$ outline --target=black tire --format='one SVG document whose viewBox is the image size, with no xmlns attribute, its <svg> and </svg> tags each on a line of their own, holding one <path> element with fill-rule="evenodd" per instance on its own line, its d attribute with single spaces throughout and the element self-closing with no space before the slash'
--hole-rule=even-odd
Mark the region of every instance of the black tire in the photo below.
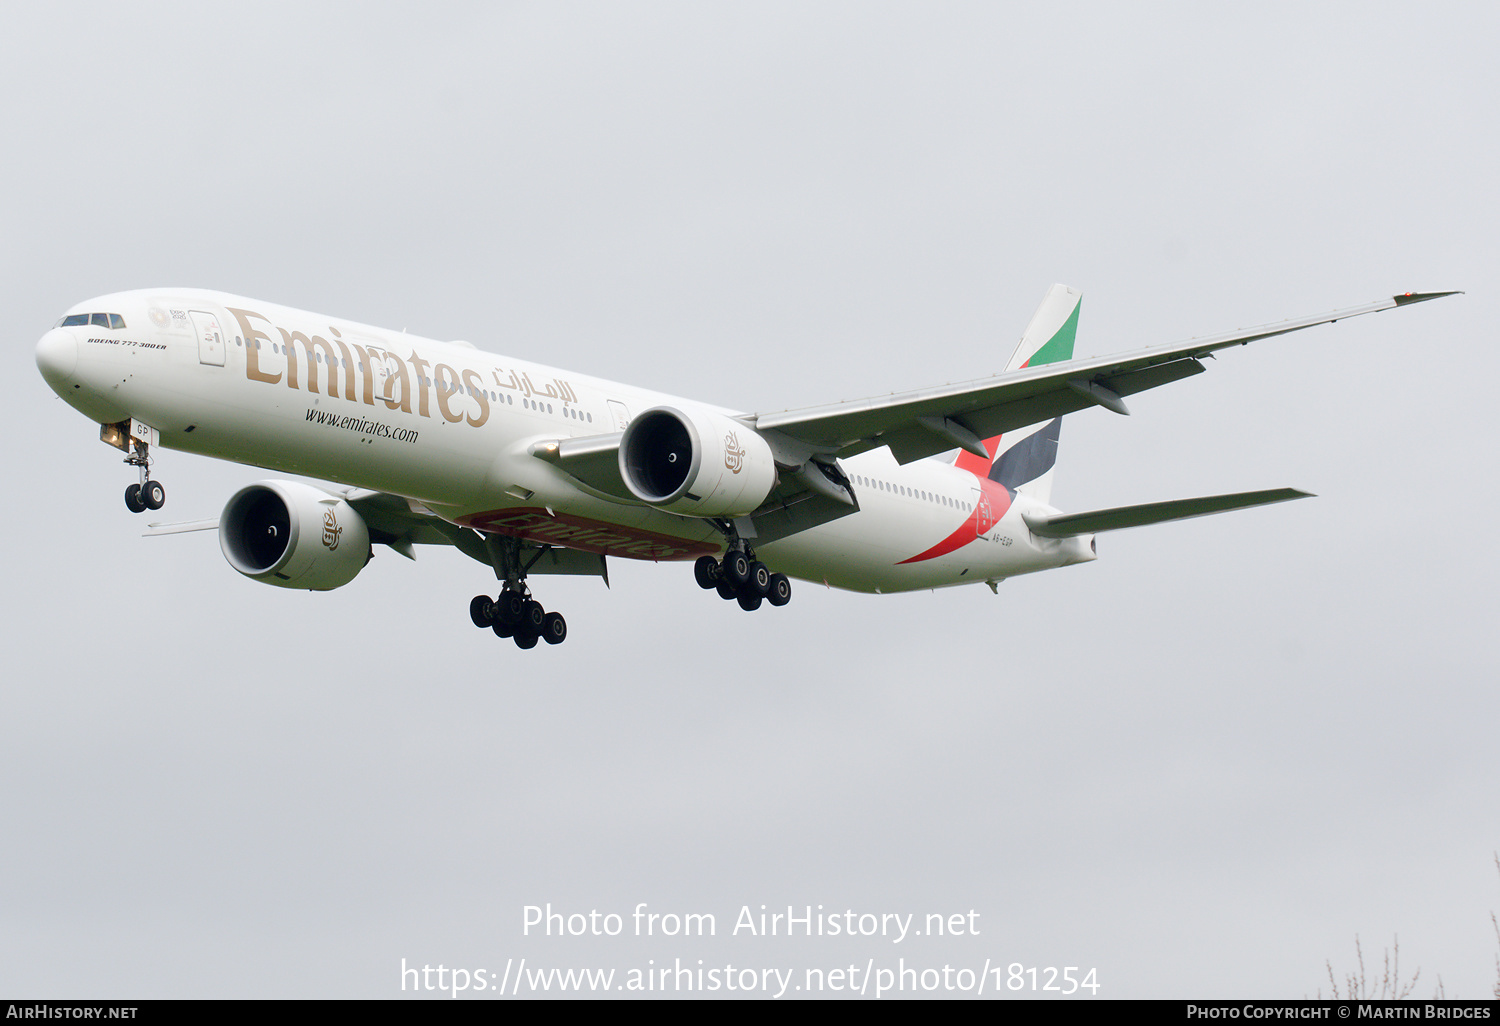
<svg viewBox="0 0 1500 1026">
<path fill-rule="evenodd" d="M 482 629 L 493 626 L 495 622 L 495 608 L 493 600 L 488 595 L 478 595 L 471 600 L 470 611 L 471 619 L 475 626 Z"/>
<path fill-rule="evenodd" d="M 537 645 L 539 639 L 537 634 L 526 632 L 519 632 L 514 635 L 514 641 L 518 648 L 525 650 L 529 650 Z"/>
<path fill-rule="evenodd" d="M 723 577 L 738 589 L 750 576 L 750 561 L 743 551 L 729 551 L 723 558 L 721 566 Z"/>
<path fill-rule="evenodd" d="M 770 587 L 767 598 L 771 605 L 779 607 L 787 604 L 791 596 L 791 587 L 789 578 L 783 573 L 773 573 L 770 578 Z"/>
<path fill-rule="evenodd" d="M 511 638 L 514 634 L 514 626 L 502 623 L 497 620 L 492 625 L 493 632 L 500 638 Z"/>
<path fill-rule="evenodd" d="M 719 562 L 714 557 L 705 555 L 698 558 L 694 565 L 695 578 L 699 586 L 705 590 L 714 589 L 720 577 L 720 569 Z"/>
<path fill-rule="evenodd" d="M 160 482 L 148 480 L 141 486 L 139 496 L 142 503 L 148 510 L 159 510 L 164 506 L 165 498 L 165 491 Z"/>
<path fill-rule="evenodd" d="M 527 600 L 522 606 L 520 618 L 517 624 L 517 637 L 523 631 L 537 636 L 541 634 L 545 618 L 545 611 L 541 604 L 534 600 Z"/>
<path fill-rule="evenodd" d="M 513 626 L 519 623 L 526 599 L 517 591 L 505 590 L 500 595 L 495 605 L 495 623 Z"/>
<path fill-rule="evenodd" d="M 141 498 L 141 485 L 133 483 L 126 488 L 124 497 L 127 508 L 133 513 L 140 513 L 145 511 L 146 507 Z"/>
<path fill-rule="evenodd" d="M 764 563 L 757 561 L 750 563 L 750 574 L 745 586 L 752 589 L 756 593 L 763 597 L 769 594 L 771 573 Z"/>
<path fill-rule="evenodd" d="M 541 637 L 549 644 L 554 645 L 562 643 L 567 638 L 567 627 L 565 619 L 559 612 L 549 612 L 544 616 Z"/>
<path fill-rule="evenodd" d="M 726 600 L 733 600 L 738 596 L 738 590 L 727 580 L 722 578 L 717 583 L 715 587 L 720 597 Z"/>
<path fill-rule="evenodd" d="M 742 609 L 749 611 L 753 611 L 757 609 L 761 606 L 763 600 L 763 596 L 751 590 L 741 592 L 738 596 L 738 602 Z"/>
</svg>

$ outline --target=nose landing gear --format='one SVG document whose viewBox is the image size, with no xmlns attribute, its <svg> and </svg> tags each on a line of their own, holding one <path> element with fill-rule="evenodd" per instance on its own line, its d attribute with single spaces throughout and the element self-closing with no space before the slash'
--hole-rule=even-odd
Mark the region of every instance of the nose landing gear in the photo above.
<svg viewBox="0 0 1500 1026">
<path fill-rule="evenodd" d="M 125 503 L 131 512 L 138 513 L 148 510 L 157 510 L 163 507 L 165 499 L 165 491 L 160 482 L 148 479 L 138 484 L 130 484 L 125 491 Z"/>
<path fill-rule="evenodd" d="M 134 513 L 162 509 L 165 501 L 165 490 L 161 483 L 150 478 L 151 457 L 150 452 L 151 441 L 156 437 L 154 429 L 129 421 L 122 424 L 102 425 L 101 438 L 109 444 L 122 449 L 127 453 L 124 463 L 139 468 L 140 482 L 129 485 L 125 491 L 124 497 L 127 508 Z"/>
</svg>

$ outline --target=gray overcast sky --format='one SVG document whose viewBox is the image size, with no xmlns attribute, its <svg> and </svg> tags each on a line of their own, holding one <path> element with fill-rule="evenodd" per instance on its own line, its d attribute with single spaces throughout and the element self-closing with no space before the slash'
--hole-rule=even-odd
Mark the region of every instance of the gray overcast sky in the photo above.
<svg viewBox="0 0 1500 1026">
<path fill-rule="evenodd" d="M 541 966 L 645 967 L 646 959 L 756 966 L 1096 966 L 1103 997 L 1307 996 L 1396 937 L 1420 995 L 1488 996 L 1495 979 L 1500 803 L 1496 679 L 1495 433 L 1499 15 L 1486 4 L 862 4 L 10 5 L 0 17 L 0 248 L 13 525 L 0 701 L 0 991 L 13 996 L 399 996 L 401 961 L 501 972 L 508 957 Z M 109 290 L 179 284 L 223 289 L 756 410 L 848 398 L 998 371 L 1049 283 L 1084 290 L 1078 353 L 1100 354 L 1438 287 L 1469 294 L 1225 352 L 1204 376 L 1139 397 L 1129 420 L 1093 410 L 1066 419 L 1053 500 L 1072 510 L 1285 484 L 1319 493 L 1316 500 L 1100 537 L 1100 561 L 985 588 L 879 598 L 798 586 L 790 607 L 749 615 L 696 589 L 688 566 L 612 565 L 612 582 L 543 579 L 537 588 L 573 631 L 562 648 L 524 653 L 470 626 L 465 607 L 490 575 L 455 552 L 424 550 L 414 565 L 383 550 L 354 584 L 330 594 L 283 593 L 237 576 L 209 534 L 145 540 L 119 498 L 130 472 L 36 374 L 33 344 L 67 305 Z M 907 913 L 979 911 L 980 937 L 889 940 L 728 936 L 742 904 Z M 705 940 L 522 938 L 521 907 L 548 902 L 562 910 L 714 912 L 720 935 Z M 257 470 L 164 452 L 170 520 L 212 516 Z"/>
</svg>

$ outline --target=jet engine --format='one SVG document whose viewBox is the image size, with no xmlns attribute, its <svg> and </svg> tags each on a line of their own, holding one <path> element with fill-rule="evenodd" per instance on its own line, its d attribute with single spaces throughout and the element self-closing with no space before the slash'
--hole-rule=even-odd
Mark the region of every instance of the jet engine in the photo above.
<svg viewBox="0 0 1500 1026">
<path fill-rule="evenodd" d="M 281 587 L 323 591 L 350 583 L 372 556 L 368 530 L 362 518 L 344 499 L 304 484 L 281 481 L 263 481 L 245 487 L 229 499 L 220 518 L 219 533 L 221 548 L 231 567 L 254 580 Z"/>
<path fill-rule="evenodd" d="M 777 483 L 776 469 L 770 446 L 751 427 L 721 415 L 703 411 L 684 412 L 670 407 L 655 407 L 632 418 L 621 439 L 619 454 L 620 474 L 631 492 L 643 501 L 675 513 L 700 517 L 734 517 L 748 514 L 759 507 Z"/>
</svg>

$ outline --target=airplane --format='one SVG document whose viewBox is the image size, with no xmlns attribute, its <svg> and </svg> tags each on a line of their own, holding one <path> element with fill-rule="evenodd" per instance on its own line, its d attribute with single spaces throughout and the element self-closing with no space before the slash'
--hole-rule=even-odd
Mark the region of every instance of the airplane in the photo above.
<svg viewBox="0 0 1500 1026">
<path fill-rule="evenodd" d="M 1095 560 L 1097 533 L 1309 497 L 1285 487 L 1066 514 L 1049 503 L 1062 416 L 1095 406 L 1126 415 L 1125 397 L 1198 374 L 1216 351 L 1318 325 L 1458 293 L 1408 293 L 1348 309 L 1101 358 L 1073 359 L 1081 294 L 1066 285 L 1051 287 L 1001 374 L 969 381 L 799 409 L 745 413 L 491 353 L 466 342 L 434 340 L 214 291 L 176 288 L 119 292 L 72 306 L 36 345 L 42 378 L 138 470 L 124 502 L 135 513 L 162 509 L 166 490 L 150 473 L 157 448 L 189 452 L 332 483 L 262 480 L 235 492 L 216 519 L 149 526 L 148 535 L 217 529 L 223 554 L 236 572 L 272 586 L 323 591 L 349 584 L 381 545 L 414 560 L 416 544 L 448 544 L 490 568 L 502 585 L 499 594 L 473 597 L 470 620 L 525 649 L 566 640 L 567 621 L 533 597 L 528 578 L 551 574 L 608 576 L 607 558 L 694 563 L 695 583 L 748 610 L 788 604 L 792 578 L 859 592 L 885 593 L 974 584 Z"/>
</svg>

